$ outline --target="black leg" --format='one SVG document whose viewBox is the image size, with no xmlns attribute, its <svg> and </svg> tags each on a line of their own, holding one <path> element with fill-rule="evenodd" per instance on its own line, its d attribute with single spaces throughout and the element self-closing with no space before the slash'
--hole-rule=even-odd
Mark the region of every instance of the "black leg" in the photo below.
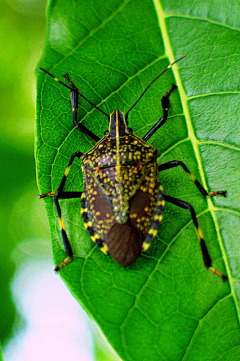
<svg viewBox="0 0 240 361">
<path fill-rule="evenodd" d="M 145 141 L 147 141 L 162 125 L 166 122 L 168 114 L 169 106 L 169 97 L 172 91 L 178 87 L 174 84 L 173 83 L 169 91 L 163 96 L 161 100 L 163 111 L 163 117 L 161 117 L 158 121 L 145 135 L 142 139 Z"/>
<path fill-rule="evenodd" d="M 71 155 L 69 163 L 66 169 L 65 170 L 64 175 L 56 192 L 52 192 L 52 191 L 48 193 L 40 195 L 40 196 L 38 197 L 43 198 L 47 196 L 55 196 L 55 195 L 59 198 L 63 198 L 59 196 L 61 194 L 66 181 L 68 175 L 73 162 L 75 157 L 79 158 L 80 159 L 83 154 L 82 152 L 77 151 Z"/>
<path fill-rule="evenodd" d="M 79 93 L 78 89 L 69 78 L 68 74 L 64 74 L 63 77 L 67 78 L 66 79 L 74 90 L 70 92 L 70 99 L 72 108 L 73 116 L 73 122 L 76 128 L 83 133 L 88 136 L 96 142 L 100 140 L 101 139 L 83 125 L 77 121 L 78 101 L 78 95 Z"/>
<path fill-rule="evenodd" d="M 80 157 L 84 154 L 80 152 L 74 152 L 71 157 L 68 165 L 64 173 L 64 175 L 56 192 L 51 192 L 44 194 L 40 195 L 40 198 L 43 198 L 47 196 L 54 196 L 54 200 L 58 215 L 59 219 L 59 223 L 61 231 L 64 246 L 67 256 L 55 269 L 56 272 L 63 267 L 69 263 L 73 255 L 73 253 L 71 245 L 67 236 L 63 218 L 61 212 L 61 210 L 58 199 L 64 199 L 77 198 L 81 196 L 82 192 L 63 192 L 63 188 L 65 184 L 66 180 L 75 157 L 81 158 Z"/>
<path fill-rule="evenodd" d="M 226 190 L 224 191 L 217 191 L 207 192 L 207 190 L 205 190 L 195 177 L 189 170 L 183 162 L 176 160 L 174 160 L 158 166 L 158 171 L 161 171 L 169 169 L 174 167 L 181 166 L 184 170 L 189 175 L 190 179 L 191 179 L 202 194 L 202 195 L 207 196 L 214 196 L 218 194 L 223 195 L 225 198 L 226 196 Z"/>
<path fill-rule="evenodd" d="M 60 269 L 69 263 L 73 255 L 73 251 L 67 235 L 66 232 L 65 226 L 61 212 L 60 206 L 58 201 L 58 197 L 56 195 L 54 198 L 55 204 L 57 211 L 59 219 L 59 223 L 61 231 L 64 247 L 64 248 L 66 252 L 67 256 L 60 264 L 55 267 L 55 272 L 59 271 Z"/>
<path fill-rule="evenodd" d="M 58 199 L 65 199 L 80 198 L 82 194 L 82 192 L 61 192 L 56 195 L 55 194 L 54 200 L 58 215 L 59 219 L 59 223 L 63 241 L 65 252 L 66 250 L 67 257 L 54 269 L 56 272 L 63 267 L 69 263 L 73 255 L 73 253 L 72 248 L 67 235 L 65 226 L 63 218 L 61 212 L 61 210 Z"/>
<path fill-rule="evenodd" d="M 40 69 L 50 76 L 56 81 L 60 84 L 71 90 L 73 92 L 78 92 L 78 95 L 88 102 L 90 104 L 96 109 L 103 114 L 109 119 L 109 115 L 103 111 L 103 110 L 99 108 L 94 104 L 87 98 L 82 94 L 80 93 L 79 92 L 77 88 L 69 78 L 68 74 L 64 74 L 63 77 L 67 79 L 67 80 L 71 86 L 71 87 L 65 84 L 60 80 L 46 70 L 40 67 Z"/>
<path fill-rule="evenodd" d="M 169 202 L 179 207 L 186 209 L 190 211 L 193 222 L 197 232 L 198 237 L 200 241 L 200 243 L 203 259 L 205 265 L 212 273 L 216 274 L 221 277 L 224 282 L 227 278 L 228 277 L 224 275 L 214 268 L 212 266 L 211 260 L 207 247 L 203 238 L 202 233 L 199 227 L 195 211 L 193 207 L 188 203 L 173 197 L 164 194 L 164 198 L 166 202 Z"/>
<path fill-rule="evenodd" d="M 73 199 L 80 198 L 82 194 L 82 192 L 68 191 L 70 192 L 62 192 L 58 194 L 58 199 Z"/>
</svg>

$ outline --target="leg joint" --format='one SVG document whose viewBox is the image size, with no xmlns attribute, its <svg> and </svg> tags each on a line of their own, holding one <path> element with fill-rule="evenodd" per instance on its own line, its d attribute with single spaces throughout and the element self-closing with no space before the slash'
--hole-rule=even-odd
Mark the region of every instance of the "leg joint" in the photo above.
<svg viewBox="0 0 240 361">
<path fill-rule="evenodd" d="M 74 152 L 72 156 L 80 158 L 83 154 L 82 152 L 78 151 L 75 152 L 75 154 Z"/>
</svg>

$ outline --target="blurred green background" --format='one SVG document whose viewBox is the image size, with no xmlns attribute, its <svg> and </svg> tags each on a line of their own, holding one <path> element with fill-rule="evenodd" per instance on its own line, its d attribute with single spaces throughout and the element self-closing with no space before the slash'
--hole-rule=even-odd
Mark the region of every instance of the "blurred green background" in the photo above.
<svg viewBox="0 0 240 361">
<path fill-rule="evenodd" d="M 58 361 L 69 359 L 73 360 L 114 360 L 118 359 L 108 347 L 96 327 L 73 298 L 59 277 L 55 276 L 52 270 L 53 265 L 48 222 L 43 202 L 39 201 L 35 173 L 34 150 L 35 92 L 35 69 L 41 57 L 46 33 L 46 8 L 47 4 L 45 0 L 2 0 L 0 4 L 1 24 L 1 55 L 0 59 L 1 69 L 0 75 L 1 127 L 0 137 L 1 167 L 0 219 L 1 241 L 0 263 L 1 271 L 0 310 L 1 319 L 0 326 L 0 339 L 6 361 L 19 360 L 31 361 L 59 359 Z"/>
<path fill-rule="evenodd" d="M 43 205 L 38 202 L 37 196 L 38 192 L 35 179 L 34 152 L 35 86 L 35 78 L 34 73 L 36 65 L 41 56 L 45 34 L 45 13 L 46 1 L 32 1 L 12 0 L 6 1 L 2 0 L 0 4 L 1 22 L 1 55 L 0 59 L 1 67 L 0 77 L 1 105 L 1 131 L 0 135 L 1 169 L 1 206 L 0 210 L 1 214 L 1 282 L 0 303 L 1 307 L 0 338 L 3 345 L 11 333 L 14 320 L 16 316 L 15 306 L 11 297 L 9 285 L 15 271 L 16 265 L 11 256 L 14 249 L 21 241 L 36 237 L 49 237 L 46 219 L 41 219 L 44 209 Z M 34 219 L 37 214 L 39 220 Z M 17 262 L 21 262 L 20 256 Z"/>
</svg>

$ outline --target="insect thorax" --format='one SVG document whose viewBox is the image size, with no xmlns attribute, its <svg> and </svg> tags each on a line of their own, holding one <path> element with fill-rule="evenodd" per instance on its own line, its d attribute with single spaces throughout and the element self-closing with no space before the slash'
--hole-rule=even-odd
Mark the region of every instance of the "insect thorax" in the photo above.
<svg viewBox="0 0 240 361">
<path fill-rule="evenodd" d="M 151 225 L 156 203 L 157 187 L 157 150 L 153 147 L 142 140 L 135 135 L 131 133 L 117 138 L 113 138 L 109 136 L 103 137 L 92 149 L 82 156 L 82 167 L 84 176 L 86 201 L 90 218 L 94 229 L 103 239 L 114 223 L 124 224 L 130 220 L 136 225 L 144 236 Z"/>
</svg>

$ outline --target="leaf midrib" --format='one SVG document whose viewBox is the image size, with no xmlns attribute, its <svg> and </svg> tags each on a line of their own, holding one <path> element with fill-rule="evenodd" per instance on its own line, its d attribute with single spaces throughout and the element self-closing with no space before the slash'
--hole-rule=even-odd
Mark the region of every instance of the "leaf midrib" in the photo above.
<svg viewBox="0 0 240 361">
<path fill-rule="evenodd" d="M 195 135 L 191 120 L 191 119 L 187 102 L 187 97 L 182 84 L 177 64 L 172 67 L 178 88 L 181 101 L 182 102 L 183 112 L 185 116 L 188 133 L 198 165 L 201 181 L 205 189 L 207 189 L 207 185 L 206 180 L 198 147 L 198 141 Z M 231 273 L 229 264 L 227 259 L 227 255 L 223 244 L 223 240 L 221 236 L 219 226 L 215 212 L 215 208 L 213 202 L 209 196 L 207 199 L 208 208 L 212 216 L 216 231 L 219 244 L 225 265 L 227 271 L 229 284 L 231 289 L 231 294 L 233 298 L 238 316 L 239 321 L 240 323 L 240 312 L 236 294 Z M 161 29 L 165 51 L 171 63 L 175 61 L 165 21 L 166 16 L 161 5 L 160 0 L 153 0 L 153 2 L 156 12 L 160 29 Z"/>
</svg>

